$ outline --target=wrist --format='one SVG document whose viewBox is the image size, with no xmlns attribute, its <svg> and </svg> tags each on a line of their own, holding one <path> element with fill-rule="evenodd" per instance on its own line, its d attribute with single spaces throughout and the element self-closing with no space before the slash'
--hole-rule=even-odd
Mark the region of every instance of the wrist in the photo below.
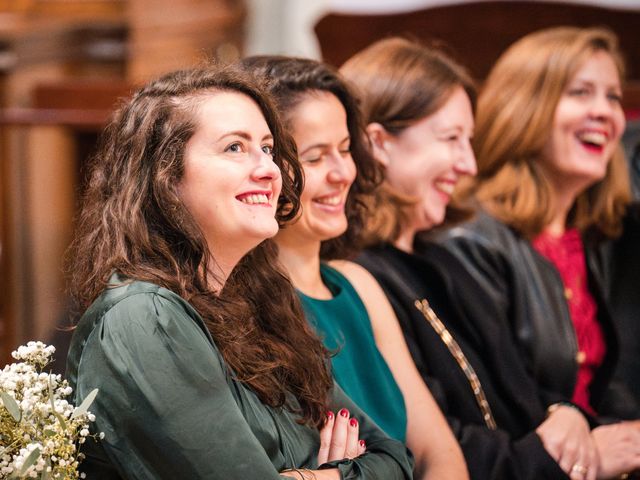
<svg viewBox="0 0 640 480">
<path fill-rule="evenodd" d="M 547 418 L 553 413 L 559 409 L 559 408 L 564 407 L 572 408 L 573 409 L 582 415 L 583 415 L 583 413 L 581 409 L 574 404 L 570 402 L 564 401 L 560 401 L 562 402 L 557 402 L 552 404 L 547 407 L 546 412 L 546 418 Z"/>
</svg>

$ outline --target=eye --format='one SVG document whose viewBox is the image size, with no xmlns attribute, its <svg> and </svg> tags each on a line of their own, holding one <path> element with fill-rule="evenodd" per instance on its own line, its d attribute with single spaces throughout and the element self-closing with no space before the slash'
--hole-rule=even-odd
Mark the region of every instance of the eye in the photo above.
<svg viewBox="0 0 640 480">
<path fill-rule="evenodd" d="M 622 95 L 618 93 L 612 92 L 607 95 L 607 98 L 611 101 L 615 103 L 622 103 Z"/>
<path fill-rule="evenodd" d="M 589 89 L 584 87 L 578 87 L 570 89 L 569 88 L 568 94 L 569 96 L 576 97 L 585 97 L 589 95 L 591 93 Z"/>
<path fill-rule="evenodd" d="M 339 153 L 344 157 L 352 154 L 350 146 L 349 146 L 339 150 Z"/>
<path fill-rule="evenodd" d="M 273 146 L 272 145 L 266 144 L 261 147 L 262 151 L 266 154 L 272 156 L 274 155 L 273 148 Z"/>
<path fill-rule="evenodd" d="M 311 165 L 320 163 L 322 157 L 313 157 L 311 158 L 305 158 L 301 159 L 302 163 Z"/>
<path fill-rule="evenodd" d="M 224 151 L 227 152 L 237 153 L 241 153 L 243 150 L 243 145 L 239 142 L 234 142 L 227 146 Z"/>
</svg>

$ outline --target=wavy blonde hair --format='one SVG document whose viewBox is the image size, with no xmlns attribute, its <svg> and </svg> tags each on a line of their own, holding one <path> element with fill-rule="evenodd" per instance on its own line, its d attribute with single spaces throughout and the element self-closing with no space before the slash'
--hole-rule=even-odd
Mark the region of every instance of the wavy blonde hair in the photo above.
<svg viewBox="0 0 640 480">
<path fill-rule="evenodd" d="M 624 67 L 615 33 L 601 28 L 558 27 L 531 33 L 513 44 L 499 59 L 489 75 L 478 101 L 474 147 L 478 166 L 478 173 L 467 192 L 474 195 L 488 212 L 529 238 L 538 234 L 550 223 L 554 208 L 554 201 L 550 183 L 540 165 L 543 149 L 550 136 L 556 108 L 567 85 L 588 58 L 598 51 L 604 51 L 613 58 L 621 78 L 624 78 Z M 631 198 L 626 164 L 622 148 L 619 144 L 608 165 L 605 177 L 578 196 L 568 218 L 569 224 L 583 231 L 593 229 L 606 236 L 615 236 L 620 232 L 622 215 Z"/>
</svg>

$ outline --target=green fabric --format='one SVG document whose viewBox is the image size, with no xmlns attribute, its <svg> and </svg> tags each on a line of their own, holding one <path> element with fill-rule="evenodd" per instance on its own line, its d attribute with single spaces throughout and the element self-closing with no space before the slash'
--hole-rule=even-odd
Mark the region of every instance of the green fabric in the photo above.
<svg viewBox="0 0 640 480">
<path fill-rule="evenodd" d="M 308 319 L 320 334 L 327 348 L 338 353 L 332 358 L 332 365 L 334 378 L 351 399 L 357 404 L 391 437 L 404 442 L 406 437 L 406 410 L 403 396 L 386 362 L 377 348 L 369 317 L 365 307 L 357 293 L 347 279 L 333 268 L 323 264 L 321 268 L 322 280 L 334 296 L 329 300 L 319 300 L 298 292 Z"/>
<path fill-rule="evenodd" d="M 84 314 L 74 334 L 68 360 L 67 376 L 74 391 L 76 402 L 80 402 L 93 388 L 101 389 L 90 410 L 97 416 L 93 429 L 105 433 L 104 440 L 86 445 L 87 457 L 81 466 L 89 479 L 267 479 L 283 478 L 277 473 L 288 468 L 317 468 L 318 430 L 299 425 L 294 415 L 283 409 L 273 409 L 262 404 L 251 390 L 232 379 L 200 316 L 188 303 L 174 293 L 152 284 L 137 281 L 124 284 L 116 277 L 111 280 L 121 285 L 106 290 Z M 332 409 L 349 408 L 361 422 L 361 437 L 367 441 L 367 454 L 340 465 L 345 479 L 378 479 L 411 478 L 411 464 L 404 446 L 386 437 L 338 388 L 334 390 Z"/>
</svg>

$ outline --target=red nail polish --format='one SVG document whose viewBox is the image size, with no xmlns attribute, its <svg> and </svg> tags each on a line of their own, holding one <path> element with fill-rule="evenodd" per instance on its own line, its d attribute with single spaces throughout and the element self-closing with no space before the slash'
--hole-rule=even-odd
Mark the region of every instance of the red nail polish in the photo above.
<svg viewBox="0 0 640 480">
<path fill-rule="evenodd" d="M 334 415 L 332 411 L 328 411 L 326 414 L 327 420 L 333 420 L 334 416 Z"/>
<path fill-rule="evenodd" d="M 363 440 L 359 440 L 359 444 L 361 448 L 365 448 L 366 446 L 365 441 Z"/>
<path fill-rule="evenodd" d="M 349 411 L 346 409 L 344 408 L 340 410 L 339 414 L 343 417 L 348 418 L 349 416 Z"/>
<path fill-rule="evenodd" d="M 350 420 L 350 424 L 352 427 L 356 427 L 358 426 L 358 422 L 356 418 L 351 418 Z"/>
</svg>

